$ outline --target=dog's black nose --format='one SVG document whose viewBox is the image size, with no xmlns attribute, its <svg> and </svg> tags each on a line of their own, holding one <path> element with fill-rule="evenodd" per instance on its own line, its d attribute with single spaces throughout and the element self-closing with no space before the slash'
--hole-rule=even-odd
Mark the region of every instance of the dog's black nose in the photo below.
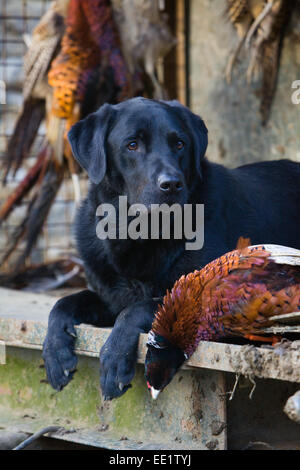
<svg viewBox="0 0 300 470">
<path fill-rule="evenodd" d="M 183 188 L 183 183 L 181 179 L 177 177 L 167 175 L 163 174 L 158 179 L 158 183 L 160 190 L 166 193 L 176 193 L 182 190 Z"/>
</svg>

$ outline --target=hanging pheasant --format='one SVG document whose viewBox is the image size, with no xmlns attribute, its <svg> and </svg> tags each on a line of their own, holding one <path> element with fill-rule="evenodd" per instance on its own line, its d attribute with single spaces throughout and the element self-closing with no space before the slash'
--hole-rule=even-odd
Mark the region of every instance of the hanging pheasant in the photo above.
<svg viewBox="0 0 300 470">
<path fill-rule="evenodd" d="M 82 117 L 82 107 L 87 106 L 87 101 L 93 101 L 93 108 L 95 108 L 95 95 L 104 78 L 101 74 L 100 67 L 110 68 L 114 73 L 112 77 L 115 87 L 118 91 L 115 97 L 109 96 L 117 101 L 121 101 L 130 96 L 130 83 L 126 65 L 122 56 L 118 36 L 112 20 L 112 12 L 108 0 L 70 0 L 66 24 L 66 31 L 61 44 L 61 51 L 52 64 L 48 75 L 49 83 L 53 88 L 54 92 L 47 133 L 49 140 L 55 148 L 58 155 L 65 152 L 67 157 L 73 159 L 70 147 L 66 136 L 72 125 Z M 57 148 L 56 143 L 57 134 L 52 129 L 63 128 L 58 132 L 64 136 L 64 142 L 63 149 Z M 91 97 L 91 89 L 94 92 Z"/>
<path fill-rule="evenodd" d="M 283 39 L 286 31 L 286 27 L 292 14 L 295 3 L 294 0 L 227 0 L 227 10 L 229 19 L 236 29 L 239 37 L 239 42 L 235 52 L 231 55 L 227 65 L 226 74 L 227 82 L 231 81 L 232 72 L 234 64 L 243 46 L 249 51 L 250 56 L 250 60 L 247 72 L 247 80 L 249 84 L 252 80 L 254 73 L 261 71 L 262 79 L 261 91 L 260 112 L 263 126 L 268 122 L 272 103 L 275 94 Z"/>
<path fill-rule="evenodd" d="M 153 399 L 168 384 L 182 363 L 193 354 L 201 340 L 218 340 L 224 337 L 242 337 L 250 340 L 273 341 L 263 330 L 276 322 L 276 316 L 287 314 L 300 310 L 300 250 L 276 245 L 257 245 L 235 250 L 210 263 L 202 269 L 181 277 L 175 284 L 172 290 L 165 295 L 163 302 L 156 314 L 147 342 L 148 349 L 145 364 L 145 374 Z"/>
<path fill-rule="evenodd" d="M 116 18 L 119 25 L 122 41 L 124 53 L 132 75 L 139 79 L 144 73 L 149 77 L 153 90 L 153 99 L 167 99 L 167 92 L 157 75 L 157 66 L 159 61 L 163 59 L 176 43 L 176 40 L 168 26 L 166 14 L 161 11 L 162 0 L 114 0 L 113 5 Z"/>
<path fill-rule="evenodd" d="M 122 55 L 117 31 L 113 19 L 110 0 L 57 0 L 51 6 L 35 29 L 25 58 L 24 105 L 13 134 L 9 142 L 3 170 L 5 182 L 11 169 L 14 175 L 31 149 L 41 122 L 45 117 L 46 131 L 46 138 L 34 164 L 25 177 L 0 208 L 0 224 L 5 220 L 27 193 L 32 192 L 26 215 L 12 235 L 8 246 L 0 261 L 0 265 L 8 258 L 21 240 L 25 238 L 25 247 L 15 264 L 15 269 L 19 269 L 28 257 L 40 233 L 64 176 L 66 170 L 70 171 L 74 182 L 75 196 L 78 200 L 77 166 L 73 158 L 66 135 L 72 124 L 97 108 L 104 102 L 117 102 L 131 96 L 131 85 L 127 67 Z"/>
<path fill-rule="evenodd" d="M 7 150 L 4 156 L 3 175 L 3 181 L 5 184 L 9 171 L 14 176 L 24 160 L 28 155 L 37 134 L 40 125 L 45 116 L 45 103 L 51 99 L 52 90 L 48 84 L 47 75 L 52 59 L 58 51 L 60 42 L 65 29 L 64 20 L 69 0 L 59 0 L 52 3 L 49 8 L 33 31 L 32 36 L 25 36 L 24 39 L 29 49 L 24 57 L 23 107 L 19 115 L 12 135 L 9 141 Z"/>
<path fill-rule="evenodd" d="M 25 74 L 23 92 L 23 107 L 18 118 L 12 135 L 9 141 L 2 168 L 4 185 L 10 172 L 14 178 L 17 171 L 29 154 L 52 98 L 52 90 L 48 83 L 47 75 L 51 62 L 59 50 L 59 45 L 65 29 L 64 22 L 68 4 L 68 0 L 59 0 L 52 3 L 50 7 L 34 30 L 31 38 L 24 38 L 28 46 L 28 50 L 24 58 L 24 70 Z M 0 266 L 8 258 L 22 239 L 26 238 L 26 244 L 23 252 L 15 265 L 16 270 L 22 265 L 35 242 L 61 183 L 63 176 L 62 172 L 58 172 L 51 161 L 50 149 L 46 143 L 39 152 L 36 161 L 16 188 L 3 204 L 0 210 L 0 225 L 30 191 L 30 202 L 24 218 L 11 234 L 5 251 L 0 258 Z"/>
</svg>

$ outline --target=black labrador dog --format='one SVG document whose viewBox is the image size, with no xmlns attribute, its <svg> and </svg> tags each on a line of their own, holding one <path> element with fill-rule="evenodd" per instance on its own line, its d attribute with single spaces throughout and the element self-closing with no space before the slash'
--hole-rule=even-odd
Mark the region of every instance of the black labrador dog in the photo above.
<svg viewBox="0 0 300 470">
<path fill-rule="evenodd" d="M 200 268 L 217 257 L 235 248 L 239 236 L 250 237 L 252 244 L 271 243 L 300 248 L 300 163 L 284 160 L 249 164 L 232 170 L 210 162 L 204 157 L 207 145 L 207 129 L 202 119 L 175 101 L 156 101 L 138 97 L 115 105 L 104 104 L 99 110 L 73 126 L 68 137 L 75 157 L 88 174 L 91 182 L 88 194 L 79 209 L 75 226 L 79 253 L 84 263 L 89 289 L 60 299 L 50 312 L 47 336 L 44 343 L 43 355 L 49 382 L 58 391 L 70 381 L 74 373 L 77 361 L 73 351 L 76 334 L 74 325 L 86 323 L 101 327 L 114 327 L 100 353 L 100 379 L 103 396 L 108 399 L 121 396 L 130 386 L 134 374 L 139 333 L 149 331 L 158 304 L 165 293 L 181 275 Z M 108 202 L 119 211 L 119 199 L 121 195 L 127 197 L 127 205 L 143 204 L 151 214 L 151 204 L 204 204 L 204 246 L 196 250 L 186 250 L 185 238 L 132 239 L 128 237 L 98 238 L 96 231 L 101 216 L 97 215 L 97 207 Z"/>
</svg>

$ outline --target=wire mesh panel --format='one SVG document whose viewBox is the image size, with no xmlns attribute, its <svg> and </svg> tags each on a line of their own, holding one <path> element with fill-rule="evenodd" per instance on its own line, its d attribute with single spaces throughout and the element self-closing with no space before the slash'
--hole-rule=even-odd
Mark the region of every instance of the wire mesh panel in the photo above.
<svg viewBox="0 0 300 470">
<path fill-rule="evenodd" d="M 30 39 L 30 34 L 49 6 L 51 2 L 46 0 L 2 0 L 0 8 L 0 87 L 1 91 L 0 102 L 0 158 L 3 159 L 19 113 L 22 108 L 22 90 L 24 77 L 23 64 L 23 58 L 27 48 L 26 44 Z M 37 263 L 50 260 L 74 251 L 74 243 L 72 233 L 72 223 L 75 211 L 73 187 L 70 177 L 65 179 L 52 206 L 42 233 L 34 250 L 29 259 L 29 263 Z M 44 125 L 42 124 L 29 154 L 14 177 L 9 176 L 4 187 L 0 182 L 0 205 L 23 178 L 28 170 L 33 164 L 42 145 L 45 133 Z M 0 260 L 16 227 L 25 216 L 30 196 L 30 192 L 2 225 L 0 231 Z M 17 258 L 24 245 L 20 244 L 14 251 L 10 258 L 1 266 L 1 270 L 6 268 L 13 260 Z M 84 193 L 88 182 L 85 177 L 81 176 L 81 188 Z"/>
</svg>

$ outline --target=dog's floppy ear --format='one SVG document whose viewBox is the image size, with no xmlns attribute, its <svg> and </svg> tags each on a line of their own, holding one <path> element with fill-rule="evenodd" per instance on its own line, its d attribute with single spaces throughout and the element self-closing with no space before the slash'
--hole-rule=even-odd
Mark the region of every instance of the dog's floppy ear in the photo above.
<svg viewBox="0 0 300 470">
<path fill-rule="evenodd" d="M 186 107 L 176 100 L 166 101 L 163 102 L 177 109 L 181 116 L 184 120 L 193 138 L 194 154 L 196 170 L 202 179 L 201 161 L 205 154 L 207 148 L 208 142 L 208 131 L 203 120 L 202 121 L 201 117 L 193 113 Z"/>
<path fill-rule="evenodd" d="M 86 170 L 91 181 L 96 184 L 100 183 L 104 177 L 106 172 L 106 155 L 105 144 L 108 127 L 112 113 L 112 105 L 104 104 L 98 111 L 89 115 L 84 119 L 76 123 L 71 129 L 68 134 L 68 138 L 74 155 L 79 164 Z"/>
</svg>

